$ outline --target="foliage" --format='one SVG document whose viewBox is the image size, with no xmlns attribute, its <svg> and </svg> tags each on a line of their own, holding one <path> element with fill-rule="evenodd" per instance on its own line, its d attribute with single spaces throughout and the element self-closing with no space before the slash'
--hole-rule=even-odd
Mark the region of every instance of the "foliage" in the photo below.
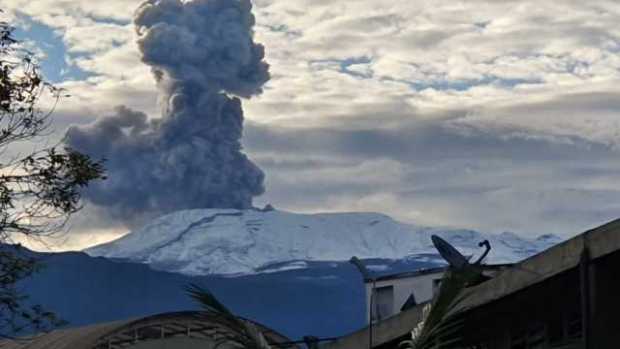
<svg viewBox="0 0 620 349">
<path fill-rule="evenodd" d="M 411 340 L 403 342 L 399 345 L 400 348 L 421 349 L 440 349 L 457 348 L 462 339 L 459 334 L 463 327 L 464 323 L 459 313 L 455 311 L 456 307 L 463 301 L 464 297 L 463 292 L 467 286 L 479 279 L 480 275 L 476 269 L 469 267 L 461 269 L 449 268 L 443 277 L 439 291 L 432 303 L 425 306 L 423 311 L 422 320 L 411 333 Z"/>
<path fill-rule="evenodd" d="M 464 320 L 459 312 L 456 311 L 457 307 L 466 297 L 465 288 L 481 282 L 484 278 L 479 269 L 471 265 L 459 269 L 451 267 L 446 272 L 442 281 L 438 294 L 429 305 L 425 306 L 423 313 L 422 320 L 411 333 L 412 339 L 400 343 L 398 348 L 407 349 L 441 349 L 458 348 L 462 340 L 460 334 L 464 326 Z"/>
<path fill-rule="evenodd" d="M 271 349 L 263 335 L 257 327 L 251 323 L 243 320 L 236 316 L 221 303 L 217 299 L 210 291 L 195 285 L 190 285 L 187 289 L 188 294 L 202 306 L 204 312 L 210 315 L 216 316 L 218 320 L 224 323 L 233 331 L 234 335 L 232 338 L 226 338 L 217 343 L 214 348 L 218 348 L 221 345 L 233 345 L 240 348 L 255 349 Z"/>
<path fill-rule="evenodd" d="M 16 237 L 39 238 L 59 232 L 69 215 L 79 210 L 80 190 L 87 186 L 90 181 L 103 178 L 103 168 L 101 163 L 71 149 L 60 149 L 53 147 L 30 151 L 23 155 L 16 151 L 16 146 L 34 143 L 47 135 L 53 110 L 63 92 L 44 80 L 33 54 L 25 49 L 13 36 L 14 28 L 6 22 L 0 22 L 0 245 L 0 315 L 0 336 L 8 337 L 27 332 L 46 330 L 61 324 L 55 316 L 38 305 L 28 305 L 27 297 L 16 287 L 19 281 L 31 275 L 39 269 L 38 263 L 21 248 L 8 246 Z M 44 98 L 52 102 L 46 112 L 40 107 Z"/>
</svg>

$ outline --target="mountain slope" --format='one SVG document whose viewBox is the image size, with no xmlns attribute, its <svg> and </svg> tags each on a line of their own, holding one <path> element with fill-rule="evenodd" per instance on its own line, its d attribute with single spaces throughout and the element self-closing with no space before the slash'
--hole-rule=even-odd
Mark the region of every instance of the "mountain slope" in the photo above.
<svg viewBox="0 0 620 349">
<path fill-rule="evenodd" d="M 515 262 L 545 249 L 558 242 L 559 238 L 547 235 L 535 240 L 528 240 L 511 233 L 492 235 L 469 230 L 455 230 L 419 227 L 398 222 L 385 215 L 372 213 L 299 214 L 280 211 L 205 209 L 181 211 L 164 216 L 137 230 L 115 241 L 85 250 L 89 255 L 120 259 L 149 264 L 155 269 L 191 275 L 230 274 L 249 274 L 274 270 L 269 266 L 278 265 L 280 269 L 303 268 L 306 261 L 345 261 L 354 255 L 363 258 L 399 259 L 412 256 L 437 254 L 430 240 L 430 235 L 437 234 L 445 238 L 465 254 L 474 254 L 480 252 L 477 244 L 484 239 L 489 239 L 493 248 L 487 261 L 493 263 Z"/>
<path fill-rule="evenodd" d="M 94 258 L 82 253 L 71 252 L 67 253 L 32 253 L 43 265 L 41 272 L 21 282 L 20 287 L 33 303 L 42 305 L 69 322 L 69 326 L 76 326 L 141 317 L 158 313 L 200 309 L 183 289 L 190 284 L 197 284 L 210 290 L 228 307 L 237 314 L 257 321 L 279 331 L 293 339 L 299 339 L 306 335 L 325 337 L 340 336 L 358 329 L 365 324 L 365 299 L 362 278 L 353 265 L 347 262 L 309 262 L 309 268 L 236 277 L 206 276 L 190 276 L 153 270 L 146 265 L 108 260 L 100 257 Z M 399 272 L 436 266 L 428 262 L 400 261 L 392 264 L 386 272 Z M 391 262 L 384 260 L 366 260 L 369 265 L 384 265 Z"/>
</svg>

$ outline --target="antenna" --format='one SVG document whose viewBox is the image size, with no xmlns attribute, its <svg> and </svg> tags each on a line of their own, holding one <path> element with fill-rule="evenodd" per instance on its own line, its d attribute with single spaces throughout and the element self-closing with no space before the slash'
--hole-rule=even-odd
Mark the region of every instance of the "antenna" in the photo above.
<svg viewBox="0 0 620 349">
<path fill-rule="evenodd" d="M 448 262 L 450 266 L 457 269 L 461 269 L 469 265 L 468 259 L 465 257 L 449 243 L 443 239 L 436 235 L 432 235 L 431 238 L 433 244 L 441 256 Z"/>
<path fill-rule="evenodd" d="M 354 256 L 350 259 L 350 261 L 349 262 L 356 266 L 359 271 L 362 275 L 365 280 L 370 280 L 372 279 L 370 273 L 366 267 L 358 257 Z"/>
<path fill-rule="evenodd" d="M 490 242 L 488 240 L 484 240 L 477 245 L 480 247 L 485 247 L 485 251 L 474 264 L 480 265 L 484 259 L 488 254 L 490 252 L 491 248 Z"/>
<path fill-rule="evenodd" d="M 369 312 L 369 327 L 368 348 L 372 349 L 373 345 L 373 309 L 375 306 L 375 296 L 376 282 L 376 278 L 372 277 L 370 273 L 366 267 L 361 260 L 357 256 L 352 256 L 349 262 L 356 266 L 360 273 L 363 277 L 365 282 L 370 281 L 372 282 L 371 293 L 370 291 Z"/>
</svg>

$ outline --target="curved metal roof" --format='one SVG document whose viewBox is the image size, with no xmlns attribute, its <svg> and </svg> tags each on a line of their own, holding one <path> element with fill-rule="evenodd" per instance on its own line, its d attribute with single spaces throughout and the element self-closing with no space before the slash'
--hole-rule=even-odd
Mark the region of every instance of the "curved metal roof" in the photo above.
<svg viewBox="0 0 620 349">
<path fill-rule="evenodd" d="M 138 343 L 153 341 L 176 337 L 219 340 L 232 337 L 232 331 L 226 322 L 217 317 L 200 312 L 190 311 L 186 312 L 166 313 L 138 319 L 105 323 L 82 327 L 52 331 L 29 340 L 5 340 L 0 342 L 0 348 L 5 349 L 116 349 L 127 348 Z M 270 344 L 291 342 L 288 338 L 262 325 L 244 319 L 257 327 L 263 334 Z M 279 348 L 298 348 L 293 345 L 287 346 L 279 346 Z"/>
</svg>

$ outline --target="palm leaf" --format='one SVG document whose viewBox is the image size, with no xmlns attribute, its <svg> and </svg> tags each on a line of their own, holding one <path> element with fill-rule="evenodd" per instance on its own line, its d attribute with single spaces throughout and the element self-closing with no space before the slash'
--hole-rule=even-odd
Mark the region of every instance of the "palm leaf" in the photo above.
<svg viewBox="0 0 620 349">
<path fill-rule="evenodd" d="M 424 349 L 437 349 L 452 348 L 460 343 L 462 339 L 459 335 L 464 327 L 465 322 L 460 313 L 455 311 L 456 307 L 464 300 L 466 296 L 463 292 L 465 288 L 479 281 L 481 277 L 480 273 L 476 268 L 467 267 L 462 269 L 449 268 L 444 275 L 438 294 L 430 305 L 430 311 L 425 311 L 422 321 L 417 328 L 412 331 L 412 339 L 401 343 L 401 348 Z"/>
<path fill-rule="evenodd" d="M 213 313 L 224 315 L 230 317 L 235 317 L 231 311 L 227 308 L 208 290 L 194 284 L 191 284 L 185 288 L 187 294 L 203 307 L 204 310 L 208 312 Z"/>
<path fill-rule="evenodd" d="M 206 289 L 191 283 L 186 289 L 187 294 L 201 305 L 204 311 L 210 314 L 215 315 L 220 317 L 222 321 L 226 322 L 235 335 L 232 341 L 243 348 L 252 349 L 271 349 L 261 331 L 251 322 L 243 320 L 236 316 L 224 305 L 217 299 L 213 293 Z M 230 339 L 226 339 L 215 346 L 217 347 L 224 344 L 229 343 Z"/>
</svg>

